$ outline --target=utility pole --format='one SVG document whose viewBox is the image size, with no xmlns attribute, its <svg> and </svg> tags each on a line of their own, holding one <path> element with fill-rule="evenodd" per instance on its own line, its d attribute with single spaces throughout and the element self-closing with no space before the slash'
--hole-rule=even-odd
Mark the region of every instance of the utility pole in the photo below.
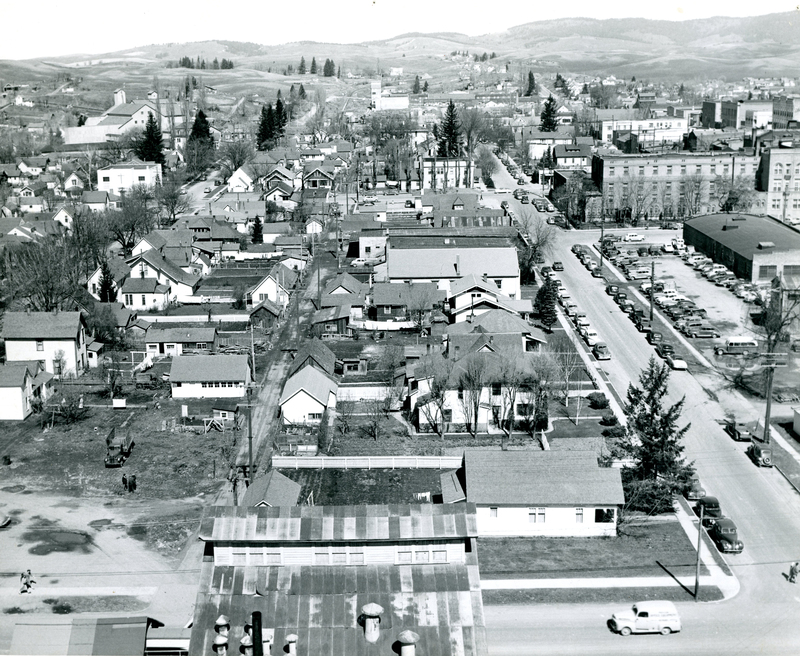
<svg viewBox="0 0 800 656">
<path fill-rule="evenodd" d="M 650 285 L 649 294 L 650 306 L 649 319 L 652 325 L 652 323 L 654 316 L 653 300 L 654 294 L 654 286 L 655 282 L 654 275 L 654 261 L 651 261 L 651 266 Z"/>
<path fill-rule="evenodd" d="M 253 483 L 254 478 L 253 451 L 252 417 L 252 401 L 251 394 L 252 390 L 249 386 L 247 391 L 248 399 L 248 448 L 249 454 L 248 479 L 248 485 Z"/>
<path fill-rule="evenodd" d="M 700 554 L 701 554 L 704 506 L 700 504 L 700 512 L 698 526 L 697 553 L 696 554 L 696 566 L 695 579 L 694 598 L 696 603 L 699 602 L 699 583 L 701 560 Z"/>
<path fill-rule="evenodd" d="M 773 362 L 768 368 L 765 418 L 763 440 L 764 444 L 770 444 L 770 428 L 772 395 L 775 365 Z"/>
<path fill-rule="evenodd" d="M 250 325 L 251 345 L 251 351 L 252 367 L 254 381 L 256 376 L 256 365 L 255 358 L 254 345 L 253 326 L 251 321 Z"/>
<path fill-rule="evenodd" d="M 601 227 L 600 250 L 600 269 L 602 273 L 604 257 L 604 217 L 601 213 Z"/>
</svg>

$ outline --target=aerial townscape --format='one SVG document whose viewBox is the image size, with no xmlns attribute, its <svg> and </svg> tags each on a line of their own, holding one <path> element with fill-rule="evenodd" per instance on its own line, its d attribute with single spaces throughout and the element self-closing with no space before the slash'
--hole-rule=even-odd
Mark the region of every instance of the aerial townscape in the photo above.
<svg viewBox="0 0 800 656">
<path fill-rule="evenodd" d="M 108 53 L 0 60 L 0 654 L 142 656 L 426 656 L 800 653 L 800 390 L 800 22 L 793 14 L 673 21 L 563 19 L 529 23 L 487 35 L 423 32 L 347 45 L 306 40 L 276 46 L 225 40 L 156 44 Z"/>
</svg>

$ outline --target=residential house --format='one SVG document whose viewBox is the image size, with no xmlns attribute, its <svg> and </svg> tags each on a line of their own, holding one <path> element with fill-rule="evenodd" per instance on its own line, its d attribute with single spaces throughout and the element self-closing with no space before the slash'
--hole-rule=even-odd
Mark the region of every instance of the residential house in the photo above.
<svg viewBox="0 0 800 656">
<path fill-rule="evenodd" d="M 263 243 L 273 244 L 278 237 L 291 234 L 292 228 L 288 222 L 271 222 L 262 224 L 262 235 Z"/>
<path fill-rule="evenodd" d="M 227 182 L 227 189 L 229 193 L 235 193 L 250 192 L 254 190 L 258 179 L 258 175 L 251 164 L 245 164 L 232 173 Z"/>
<path fill-rule="evenodd" d="M 108 262 L 109 267 L 113 281 L 112 288 L 117 299 L 124 280 L 129 276 L 131 270 L 129 265 L 125 261 L 118 258 L 110 258 Z M 99 301 L 100 299 L 99 293 L 102 276 L 102 267 L 98 267 L 89 277 L 87 281 L 87 289 L 92 296 Z"/>
<path fill-rule="evenodd" d="M 319 424 L 322 420 L 323 414 L 328 407 L 335 409 L 338 384 L 332 377 L 314 366 L 306 365 L 287 379 L 279 401 L 281 416 L 284 424 Z"/>
<path fill-rule="evenodd" d="M 351 332 L 349 325 L 349 321 L 351 313 L 351 309 L 350 305 L 338 305 L 329 307 L 322 308 L 314 313 L 311 320 L 311 334 L 317 337 L 325 339 L 350 336 Z"/>
<path fill-rule="evenodd" d="M 87 334 L 85 320 L 80 312 L 24 312 L 6 312 L 3 318 L 3 326 L 2 335 L 5 341 L 6 355 L 6 362 L 23 361 L 38 361 L 46 371 L 57 377 L 82 375 L 87 366 L 86 346 Z"/>
<path fill-rule="evenodd" d="M 468 174 L 468 162 L 466 158 L 456 157 L 451 158 L 433 157 L 420 157 L 417 167 L 423 190 L 443 190 L 468 187 L 473 187 L 473 182 Z"/>
<path fill-rule="evenodd" d="M 65 178 L 63 186 L 65 194 L 70 198 L 80 198 L 86 186 L 82 178 L 77 173 L 72 172 Z"/>
<path fill-rule="evenodd" d="M 299 277 L 297 273 L 279 261 L 264 278 L 247 292 L 248 303 L 254 305 L 267 300 L 284 309 L 288 304 L 291 293 L 295 286 Z"/>
<path fill-rule="evenodd" d="M 250 323 L 255 327 L 265 331 L 271 329 L 283 315 L 283 309 L 268 299 L 265 299 L 258 303 L 250 310 L 249 319 Z"/>
<path fill-rule="evenodd" d="M 592 162 L 592 151 L 591 147 L 587 145 L 559 144 L 553 148 L 552 153 L 554 168 L 561 168 L 572 169 L 576 168 L 589 170 Z"/>
<path fill-rule="evenodd" d="M 539 160 L 545 155 L 548 150 L 552 151 L 555 146 L 572 144 L 574 140 L 574 136 L 565 132 L 543 132 L 537 129 L 530 128 L 522 130 L 522 138 L 523 144 L 526 144 L 529 158 L 535 160 Z"/>
<path fill-rule="evenodd" d="M 98 191 L 105 191 L 118 195 L 126 192 L 139 185 L 143 185 L 151 188 L 161 184 L 162 174 L 161 165 L 153 162 L 144 162 L 139 159 L 115 164 L 97 170 Z"/>
<path fill-rule="evenodd" d="M 45 205 L 45 201 L 42 197 L 32 196 L 25 197 L 19 197 L 17 200 L 17 204 L 20 211 L 24 213 L 40 213 L 44 211 Z"/>
<path fill-rule="evenodd" d="M 23 420 L 31 414 L 37 402 L 44 403 L 49 397 L 52 391 L 51 385 L 52 375 L 44 370 L 39 361 L 19 361 L 0 364 L 0 420 L 4 421 L 13 420 Z"/>
<path fill-rule="evenodd" d="M 73 223 L 77 210 L 72 206 L 65 206 L 58 209 L 52 217 L 52 220 L 62 225 L 68 233 L 72 233 Z"/>
<path fill-rule="evenodd" d="M 521 537 L 538 536 L 561 537 L 616 537 L 619 512 L 625 501 L 619 468 L 598 467 L 596 452 L 583 451 L 466 451 L 462 468 L 456 472 L 446 472 L 441 475 L 444 503 L 465 501 L 476 504 L 478 535 L 484 537 Z"/>
<path fill-rule="evenodd" d="M 313 366 L 317 368 L 332 377 L 335 371 L 337 358 L 333 351 L 321 341 L 317 339 L 311 339 L 304 342 L 289 365 L 288 376 L 290 377 L 306 366 Z"/>
<path fill-rule="evenodd" d="M 448 299 L 451 321 L 455 323 L 474 320 L 474 318 L 492 310 L 504 310 L 518 315 L 523 319 L 527 319 L 532 312 L 531 299 L 512 299 L 503 294 L 497 286 L 486 276 L 481 277 L 471 274 L 451 282 Z"/>
<path fill-rule="evenodd" d="M 94 191 L 85 190 L 81 193 L 80 200 L 81 205 L 87 209 L 94 212 L 104 212 L 110 209 L 111 205 L 111 197 L 109 192 L 104 190 Z"/>
<path fill-rule="evenodd" d="M 303 166 L 302 181 L 302 189 L 320 189 L 318 188 L 332 189 L 335 176 L 335 170 L 333 166 L 320 163 L 310 163 Z"/>
<path fill-rule="evenodd" d="M 247 390 L 252 381 L 247 355 L 194 355 L 192 356 L 175 356 L 172 361 L 170 372 L 170 383 L 173 398 L 240 398 L 246 396 Z"/>
<path fill-rule="evenodd" d="M 241 502 L 241 506 L 245 508 L 262 507 L 272 508 L 297 506 L 298 499 L 302 488 L 300 484 L 290 479 L 275 469 L 271 469 L 266 474 L 256 477 L 247 488 Z"/>
<path fill-rule="evenodd" d="M 362 283 L 350 274 L 345 272 L 336 275 L 325 287 L 323 291 L 324 294 L 363 294 L 369 287 Z"/>
<path fill-rule="evenodd" d="M 428 320 L 434 307 L 443 301 L 444 292 L 440 291 L 435 283 L 423 283 L 374 283 L 371 294 L 371 307 L 369 311 L 369 318 L 378 321 L 413 321 L 420 326 Z"/>
<path fill-rule="evenodd" d="M 125 261 L 131 268 L 131 278 L 154 278 L 158 283 L 169 287 L 169 301 L 175 300 L 179 302 L 185 302 L 193 297 L 200 281 L 198 276 L 187 273 L 160 253 L 154 250 L 149 250 L 129 258 Z"/>
<path fill-rule="evenodd" d="M 161 356 L 166 357 L 200 353 L 215 352 L 217 347 L 217 332 L 216 327 L 162 327 L 157 324 L 153 324 L 147 329 L 145 340 L 147 353 L 156 357 Z"/>
<path fill-rule="evenodd" d="M 169 305 L 171 289 L 169 285 L 162 284 L 155 278 L 141 278 L 129 277 L 124 280 L 118 296 L 127 308 L 143 311 L 150 310 L 161 310 Z"/>
</svg>

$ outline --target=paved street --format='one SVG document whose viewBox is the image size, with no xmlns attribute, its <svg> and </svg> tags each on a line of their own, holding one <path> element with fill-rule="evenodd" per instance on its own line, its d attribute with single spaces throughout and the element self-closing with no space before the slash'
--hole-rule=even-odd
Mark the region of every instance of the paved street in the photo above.
<svg viewBox="0 0 800 656">
<path fill-rule="evenodd" d="M 746 548 L 742 554 L 726 558 L 741 582 L 741 591 L 733 600 L 718 604 L 680 604 L 686 629 L 678 636 L 644 636 L 622 639 L 608 632 L 604 623 L 614 606 L 487 607 L 490 654 L 578 654 L 657 653 L 794 654 L 800 652 L 800 592 L 783 578 L 789 562 L 800 557 L 800 497 L 775 469 L 758 469 L 744 454 L 744 445 L 734 443 L 719 425 L 727 410 L 688 372 L 675 372 L 671 378 L 669 399 L 673 402 L 686 396 L 683 418 L 692 425 L 686 439 L 686 455 L 695 465 L 708 494 L 718 496 L 725 514 L 735 520 Z M 612 359 L 599 364 L 623 399 L 629 382 L 634 381 L 655 351 L 605 292 L 603 280 L 593 278 L 570 251 L 571 244 L 597 241 L 599 232 L 559 231 L 551 258 L 565 263 L 559 277 L 612 352 Z M 748 401 L 739 395 L 738 400 L 744 410 Z M 728 399 L 736 399 L 735 393 L 727 392 Z"/>
</svg>

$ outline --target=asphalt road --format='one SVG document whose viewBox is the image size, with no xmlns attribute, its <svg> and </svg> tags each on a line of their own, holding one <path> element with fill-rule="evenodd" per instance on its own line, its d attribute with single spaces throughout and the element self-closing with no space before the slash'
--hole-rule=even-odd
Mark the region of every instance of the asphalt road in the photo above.
<svg viewBox="0 0 800 656">
<path fill-rule="evenodd" d="M 800 497 L 776 470 L 756 468 L 744 453 L 745 445 L 733 442 L 720 425 L 726 412 L 689 372 L 673 372 L 668 399 L 673 402 L 685 397 L 683 420 L 692 424 L 685 440 L 687 460 L 693 461 L 707 493 L 718 497 L 725 515 L 734 519 L 746 548 L 742 554 L 726 557 L 741 583 L 741 591 L 734 599 L 717 604 L 681 604 L 685 630 L 677 636 L 636 636 L 624 639 L 610 633 L 604 624 L 615 606 L 598 605 L 487 607 L 486 614 L 491 654 L 616 654 L 621 653 L 800 654 L 800 591 L 783 578 L 790 561 L 800 559 Z M 655 351 L 604 291 L 604 280 L 593 278 L 569 250 L 574 243 L 588 244 L 599 239 L 599 232 L 559 231 L 549 260 L 561 260 L 565 268 L 558 276 L 611 350 L 612 360 L 598 363 L 623 399 L 629 383 L 636 380 Z"/>
</svg>

